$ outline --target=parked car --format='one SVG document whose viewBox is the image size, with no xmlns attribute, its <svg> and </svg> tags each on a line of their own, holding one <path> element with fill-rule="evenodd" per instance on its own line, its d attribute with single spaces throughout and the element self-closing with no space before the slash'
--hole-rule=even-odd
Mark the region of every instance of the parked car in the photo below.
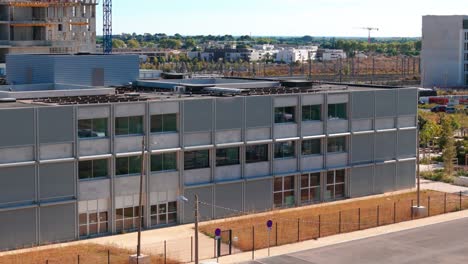
<svg viewBox="0 0 468 264">
<path fill-rule="evenodd" d="M 438 106 L 433 106 L 435 107 L 431 108 L 431 112 L 437 113 L 440 112 L 446 112 L 446 110 L 447 106 L 445 105 L 436 105 Z"/>
<path fill-rule="evenodd" d="M 457 109 L 453 106 L 447 106 L 445 110 L 445 112 L 451 114 L 456 113 Z"/>
</svg>

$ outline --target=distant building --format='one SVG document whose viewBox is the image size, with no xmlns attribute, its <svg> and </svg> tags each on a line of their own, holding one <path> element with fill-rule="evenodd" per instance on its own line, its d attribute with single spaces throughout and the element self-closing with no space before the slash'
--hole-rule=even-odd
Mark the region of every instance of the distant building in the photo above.
<svg viewBox="0 0 468 264">
<path fill-rule="evenodd" d="M 468 87 L 468 16 L 458 15 L 460 16 L 423 16 L 422 37 L 421 66 L 421 72 L 422 86 L 427 87 Z"/>
<path fill-rule="evenodd" d="M 318 48 L 317 46 L 301 46 L 303 47 L 295 48 L 286 48 L 278 51 L 275 61 L 278 62 L 290 63 L 295 62 L 305 62 L 309 60 L 315 60 Z"/>
<path fill-rule="evenodd" d="M 347 57 L 346 53 L 342 50 L 336 49 L 319 49 L 318 53 L 317 54 L 318 59 L 322 61 L 330 61 L 342 59 L 346 59 Z"/>
</svg>

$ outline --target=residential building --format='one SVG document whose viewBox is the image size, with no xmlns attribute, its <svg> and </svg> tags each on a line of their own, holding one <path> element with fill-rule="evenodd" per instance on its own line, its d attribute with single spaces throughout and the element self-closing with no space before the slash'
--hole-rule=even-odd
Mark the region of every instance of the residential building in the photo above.
<svg viewBox="0 0 468 264">
<path fill-rule="evenodd" d="M 330 61 L 342 59 L 346 59 L 347 57 L 346 52 L 342 51 L 344 50 L 334 49 L 319 49 L 317 53 L 317 56 L 319 60 L 324 61 Z"/>
<path fill-rule="evenodd" d="M 281 62 L 289 64 L 289 63 L 298 62 L 305 62 L 311 60 L 315 60 L 318 47 L 316 46 L 306 46 L 308 47 L 303 46 L 305 47 L 293 48 L 284 48 L 278 51 L 276 55 L 275 61 L 277 62 Z"/>
<path fill-rule="evenodd" d="M 422 21 L 422 40 L 421 63 L 421 83 L 423 87 L 468 87 L 468 16 L 433 16 L 423 16 Z"/>
<path fill-rule="evenodd" d="M 193 222 L 194 193 L 200 197 L 200 219 L 205 220 L 227 217 L 236 212 L 254 212 L 333 201 L 412 188 L 415 184 L 416 152 L 417 88 L 409 88 L 271 80 L 222 79 L 138 80 L 138 56 L 124 55 L 91 55 L 73 56 L 51 55 L 9 55 L 7 59 L 7 74 L 10 85 L 0 86 L 0 173 L 0 250 L 132 231 L 137 227 L 140 173 L 144 172 L 143 227 L 154 228 Z M 189 199 L 187 204 L 177 198 L 182 194 Z"/>
<path fill-rule="evenodd" d="M 5 54 L 14 53 L 39 53 L 43 54 L 52 53 L 63 53 L 94 52 L 96 43 L 96 10 L 97 0 L 38 0 L 34 1 L 26 0 L 0 0 L 0 62 L 5 62 Z"/>
</svg>

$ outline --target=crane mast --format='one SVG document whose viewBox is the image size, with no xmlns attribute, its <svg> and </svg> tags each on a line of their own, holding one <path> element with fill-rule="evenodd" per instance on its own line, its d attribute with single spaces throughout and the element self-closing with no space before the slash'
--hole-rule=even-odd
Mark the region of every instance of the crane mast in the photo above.
<svg viewBox="0 0 468 264">
<path fill-rule="evenodd" d="M 103 53 L 106 54 L 111 54 L 112 52 L 112 0 L 104 0 L 103 3 Z"/>
</svg>

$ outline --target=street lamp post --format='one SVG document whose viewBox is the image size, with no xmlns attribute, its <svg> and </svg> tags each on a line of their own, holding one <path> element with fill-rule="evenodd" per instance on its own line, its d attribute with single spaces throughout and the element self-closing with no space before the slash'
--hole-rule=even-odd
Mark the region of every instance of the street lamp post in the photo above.
<svg viewBox="0 0 468 264">
<path fill-rule="evenodd" d="M 195 243 L 194 248 L 195 246 L 194 253 L 194 263 L 197 264 L 199 263 L 199 240 L 198 235 L 199 227 L 198 229 L 199 217 L 199 198 L 198 194 L 195 194 L 194 197 L 195 197 L 194 214 L 195 234 L 194 233 Z M 184 196 L 179 196 L 178 199 L 180 201 L 187 202 L 185 203 L 189 202 L 189 199 Z"/>
</svg>

